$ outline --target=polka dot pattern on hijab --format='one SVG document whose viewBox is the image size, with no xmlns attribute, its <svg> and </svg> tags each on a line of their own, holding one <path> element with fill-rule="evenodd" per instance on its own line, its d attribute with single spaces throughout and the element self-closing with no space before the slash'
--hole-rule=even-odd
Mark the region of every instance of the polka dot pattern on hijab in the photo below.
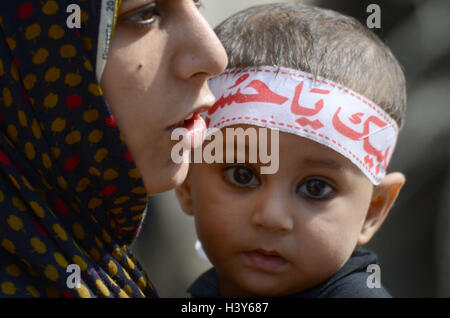
<svg viewBox="0 0 450 318">
<path fill-rule="evenodd" d="M 129 248 L 139 231 L 146 211 L 146 192 L 139 173 L 127 149 L 113 116 L 109 111 L 95 73 L 99 24 L 103 0 L 56 1 L 52 0 L 31 0 L 27 1 L 3 1 L 0 5 L 0 214 L 0 297 L 157 297 L 150 281 Z M 67 5 L 78 4 L 81 9 L 81 28 L 67 28 Z M 79 288 L 68 287 L 72 272 L 67 272 L 68 264 L 75 264 L 80 268 L 81 279 Z M 116 11 L 120 3 L 110 0 Z"/>
</svg>

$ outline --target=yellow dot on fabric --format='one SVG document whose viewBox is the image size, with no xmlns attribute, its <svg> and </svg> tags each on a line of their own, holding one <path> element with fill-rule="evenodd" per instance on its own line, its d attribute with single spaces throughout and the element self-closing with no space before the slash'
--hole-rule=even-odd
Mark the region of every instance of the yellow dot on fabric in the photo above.
<svg viewBox="0 0 450 318">
<path fill-rule="evenodd" d="M 146 207 L 146 205 L 135 205 L 137 206 L 133 206 L 129 209 L 134 212 L 139 211 L 143 211 Z M 135 218 L 137 219 L 140 219 L 140 217 Z M 134 221 L 136 219 L 134 218 L 133 218 Z"/>
<path fill-rule="evenodd" d="M 130 296 L 128 296 L 128 295 L 125 291 L 121 289 L 118 294 L 118 297 L 121 298 L 130 298 Z"/>
<path fill-rule="evenodd" d="M 110 181 L 116 179 L 118 176 L 118 174 L 116 170 L 111 168 L 106 170 L 105 169 L 103 176 L 106 181 Z"/>
<path fill-rule="evenodd" d="M 7 220 L 8 225 L 14 230 L 16 231 L 20 231 L 23 227 L 23 223 L 21 219 L 18 217 L 14 215 L 10 215 Z"/>
<path fill-rule="evenodd" d="M 7 37 L 6 40 L 7 44 L 11 51 L 13 51 L 15 49 L 16 45 L 16 41 L 12 38 Z"/>
<path fill-rule="evenodd" d="M 43 218 L 45 217 L 45 213 L 43 208 L 36 202 L 35 201 L 31 201 L 29 204 L 35 213 L 39 218 Z"/>
<path fill-rule="evenodd" d="M 134 270 L 135 266 L 135 264 L 127 255 L 126 257 L 127 263 L 130 269 L 133 270 Z"/>
<path fill-rule="evenodd" d="M 50 169 L 52 166 L 52 162 L 50 157 L 47 153 L 43 153 L 41 154 L 42 162 L 43 164 L 46 169 Z"/>
<path fill-rule="evenodd" d="M 126 270 L 123 270 L 123 272 L 125 276 L 128 280 L 131 280 L 131 278 Z"/>
<path fill-rule="evenodd" d="M 111 236 L 108 234 L 106 230 L 103 230 L 102 235 L 102 237 L 103 241 L 104 241 L 109 244 L 110 243 L 112 242 Z"/>
<path fill-rule="evenodd" d="M 75 87 L 79 85 L 81 83 L 82 77 L 82 76 L 76 73 L 70 72 L 66 74 L 64 80 L 65 84 L 71 87 Z"/>
<path fill-rule="evenodd" d="M 21 110 L 18 110 L 17 112 L 18 116 L 18 120 L 20 124 L 22 127 L 26 127 L 28 124 L 27 118 L 25 112 Z"/>
<path fill-rule="evenodd" d="M 3 239 L 1 243 L 2 247 L 7 251 L 12 254 L 16 253 L 15 252 L 15 246 L 11 241 L 7 239 Z"/>
<path fill-rule="evenodd" d="M 109 295 L 110 297 L 110 293 L 108 289 L 103 283 L 102 281 L 98 280 L 95 281 L 95 282 L 98 289 L 103 295 L 108 297 Z"/>
<path fill-rule="evenodd" d="M 95 96 L 99 96 L 103 95 L 103 92 L 101 88 L 98 84 L 92 83 L 88 85 L 88 91 Z"/>
<path fill-rule="evenodd" d="M 13 124 L 9 124 L 7 128 L 7 134 L 10 139 L 14 142 L 17 142 L 18 134 L 17 128 Z"/>
<path fill-rule="evenodd" d="M 90 179 L 86 177 L 85 177 L 81 179 L 80 180 L 77 185 L 75 190 L 78 192 L 83 192 L 90 183 Z"/>
<path fill-rule="evenodd" d="M 23 83 L 26 89 L 29 90 L 33 88 L 37 80 L 37 78 L 35 74 L 29 74 L 25 76 L 23 80 Z"/>
<path fill-rule="evenodd" d="M 6 107 L 10 107 L 12 105 L 13 101 L 11 91 L 8 87 L 3 87 L 2 91 L 3 101 L 3 102 Z"/>
<path fill-rule="evenodd" d="M 94 156 L 94 160 L 99 163 L 101 163 L 107 156 L 109 152 L 108 150 L 104 148 L 99 148 Z"/>
<path fill-rule="evenodd" d="M 15 207 L 20 211 L 26 211 L 27 208 L 24 201 L 18 197 L 17 196 L 13 196 L 12 198 L 12 202 Z M 0 195 L 0 202 L 2 201 L 1 198 L 1 192 Z"/>
<path fill-rule="evenodd" d="M 59 147 L 55 146 L 53 147 L 51 147 L 51 151 L 52 155 L 55 159 L 58 159 L 61 154 L 61 151 Z"/>
<path fill-rule="evenodd" d="M 110 260 L 108 263 L 107 268 L 108 266 L 108 271 L 112 276 L 116 276 L 118 271 L 117 265 L 113 262 L 115 261 Z"/>
<path fill-rule="evenodd" d="M 94 109 L 88 109 L 90 110 L 86 110 L 83 114 L 83 118 L 85 122 L 90 123 L 94 122 L 94 121 L 98 120 L 99 116 L 99 114 L 98 110 Z"/>
<path fill-rule="evenodd" d="M 45 97 L 43 101 L 43 105 L 48 109 L 49 108 L 53 108 L 57 105 L 58 101 L 58 95 L 54 94 L 55 93 L 51 93 Z"/>
<path fill-rule="evenodd" d="M 21 270 L 17 265 L 13 264 L 6 267 L 6 272 L 11 276 L 16 278 L 20 276 L 21 274 Z"/>
<path fill-rule="evenodd" d="M 90 168 L 89 166 L 88 173 L 95 176 L 100 176 L 101 174 L 99 170 L 99 169 L 96 168 L 91 166 Z"/>
<path fill-rule="evenodd" d="M 145 290 L 147 286 L 146 282 L 144 278 L 144 277 L 141 276 L 138 280 L 138 285 L 141 290 Z"/>
<path fill-rule="evenodd" d="M 33 118 L 31 127 L 34 135 L 37 138 L 35 139 L 40 139 L 41 137 L 41 130 L 39 126 L 39 124 L 36 118 Z"/>
<path fill-rule="evenodd" d="M 136 187 L 132 189 L 131 192 L 135 194 L 146 194 L 146 191 L 144 187 Z"/>
<path fill-rule="evenodd" d="M 73 226 L 73 230 L 74 234 L 77 239 L 82 240 L 86 237 L 85 236 L 83 228 L 80 224 L 76 223 Z"/>
<path fill-rule="evenodd" d="M 57 270 L 54 266 L 50 265 L 46 265 L 44 269 L 44 274 L 48 279 L 52 281 L 56 281 L 58 280 L 60 276 Z"/>
<path fill-rule="evenodd" d="M 65 129 L 66 125 L 66 120 L 62 118 L 58 118 L 54 120 L 51 125 L 51 131 L 56 133 L 61 132 Z"/>
<path fill-rule="evenodd" d="M 33 55 L 32 62 L 35 64 L 39 65 L 45 63 L 49 55 L 49 53 L 47 49 L 43 48 L 39 48 Z"/>
<path fill-rule="evenodd" d="M 51 39 L 56 40 L 57 40 L 63 37 L 64 35 L 64 30 L 61 26 L 54 24 L 52 25 L 51 25 L 48 31 L 48 35 Z"/>
<path fill-rule="evenodd" d="M 9 173 L 8 177 L 10 181 L 17 190 L 20 190 L 20 186 L 16 179 L 11 175 Z"/>
<path fill-rule="evenodd" d="M 96 198 L 92 198 L 88 203 L 88 208 L 91 209 L 95 209 L 100 206 L 102 205 L 103 201 L 102 199 Z"/>
<path fill-rule="evenodd" d="M 117 287 L 119 287 L 115 281 L 106 273 L 105 274 L 108 279 L 108 280 L 112 286 Z"/>
<path fill-rule="evenodd" d="M 53 255 L 54 258 L 57 264 L 63 268 L 66 269 L 69 264 L 65 257 L 61 254 L 57 252 L 56 251 Z"/>
<path fill-rule="evenodd" d="M 48 298 L 56 298 L 60 297 L 60 294 L 58 289 L 52 286 L 50 286 L 46 288 L 46 294 Z"/>
<path fill-rule="evenodd" d="M 3 62 L 1 58 L 0 61 L 0 76 L 4 76 L 5 73 L 4 68 Z"/>
<path fill-rule="evenodd" d="M 76 144 L 77 143 L 81 141 L 81 134 L 78 130 L 74 130 L 67 135 L 65 139 L 67 144 L 70 145 Z"/>
<path fill-rule="evenodd" d="M 41 28 L 39 24 L 35 23 L 26 28 L 25 33 L 25 38 L 28 40 L 32 40 L 36 38 L 40 35 L 41 31 Z"/>
<path fill-rule="evenodd" d="M 80 213 L 80 209 L 76 203 L 72 202 L 71 205 L 72 209 L 77 213 L 79 214 Z"/>
<path fill-rule="evenodd" d="M 44 254 L 46 251 L 46 246 L 38 237 L 34 237 L 30 239 L 30 243 L 34 250 L 35 251 L 40 254 Z"/>
<path fill-rule="evenodd" d="M 49 15 L 53 15 L 58 11 L 59 7 L 56 1 L 52 0 L 48 0 L 42 7 L 42 10 L 44 14 Z"/>
<path fill-rule="evenodd" d="M 61 240 L 66 241 L 68 237 L 67 238 L 67 234 L 63 228 L 62 228 L 60 224 L 54 224 L 52 228 L 53 228 L 53 230 Z"/>
<path fill-rule="evenodd" d="M 123 212 L 123 208 L 121 207 L 117 208 L 114 208 L 109 210 L 108 212 L 115 215 L 119 214 Z"/>
<path fill-rule="evenodd" d="M 32 191 L 34 191 L 34 189 L 30 183 L 29 182 L 27 178 L 23 175 L 21 177 L 22 181 L 25 185 L 26 187 Z"/>
<path fill-rule="evenodd" d="M 98 247 L 103 248 L 103 244 L 100 239 L 96 236 L 95 235 L 94 239 Z"/>
<path fill-rule="evenodd" d="M 75 56 L 76 56 L 76 49 L 73 45 L 69 44 L 65 44 L 60 47 L 60 53 L 61 57 L 70 59 L 71 58 Z"/>
<path fill-rule="evenodd" d="M 87 52 L 88 51 L 92 50 L 92 42 L 91 38 L 90 38 L 86 36 L 82 36 L 82 40 L 84 48 L 85 48 Z"/>
<path fill-rule="evenodd" d="M 122 253 L 120 249 L 121 248 L 115 248 L 112 253 L 113 257 L 118 261 L 121 261 L 122 259 Z"/>
<path fill-rule="evenodd" d="M 55 67 L 51 67 L 46 71 L 45 76 L 45 80 L 48 82 L 55 82 L 60 78 L 61 74 L 61 72 L 59 68 Z"/>
<path fill-rule="evenodd" d="M 89 251 L 89 254 L 91 257 L 95 262 L 99 262 L 100 260 L 100 255 L 99 251 L 95 248 L 91 248 Z"/>
<path fill-rule="evenodd" d="M 26 142 L 25 145 L 25 152 L 26 156 L 29 160 L 33 160 L 34 159 L 36 154 L 34 146 L 31 142 Z"/>
<path fill-rule="evenodd" d="M 72 261 L 76 264 L 79 265 L 81 270 L 84 271 L 86 270 L 88 266 L 87 265 L 81 256 L 77 255 L 75 255 L 72 257 Z"/>
<path fill-rule="evenodd" d="M 31 285 L 28 285 L 27 284 L 26 289 L 29 293 L 29 294 L 35 298 L 39 298 L 40 296 L 40 294 L 35 287 Z"/>
<path fill-rule="evenodd" d="M 130 197 L 128 196 L 123 196 L 119 197 L 114 200 L 114 204 L 122 204 L 130 200 Z"/>
<path fill-rule="evenodd" d="M 133 296 L 133 292 L 131 286 L 130 287 L 127 283 L 123 288 L 130 298 L 131 297 Z"/>
<path fill-rule="evenodd" d="M 10 70 L 11 75 L 15 81 L 18 81 L 19 79 L 19 71 L 15 63 L 11 63 Z"/>
<path fill-rule="evenodd" d="M 10 296 L 15 294 L 17 289 L 16 288 L 13 282 L 5 282 L 0 285 L 2 293 L 6 295 L 10 295 Z"/>
<path fill-rule="evenodd" d="M 141 178 L 141 175 L 138 169 L 136 168 L 134 168 L 129 170 L 128 175 L 130 178 L 137 179 Z"/>
<path fill-rule="evenodd" d="M 91 298 L 91 295 L 88 289 L 85 285 L 81 284 L 80 284 L 79 288 L 76 288 L 76 289 L 78 293 L 81 298 Z"/>
<path fill-rule="evenodd" d="M 97 143 L 101 141 L 103 137 L 104 132 L 98 129 L 94 129 L 88 136 L 88 141 L 91 143 Z"/>
<path fill-rule="evenodd" d="M 85 60 L 84 65 L 85 69 L 91 72 L 93 72 L 93 68 L 91 63 L 90 60 L 86 59 Z"/>
</svg>

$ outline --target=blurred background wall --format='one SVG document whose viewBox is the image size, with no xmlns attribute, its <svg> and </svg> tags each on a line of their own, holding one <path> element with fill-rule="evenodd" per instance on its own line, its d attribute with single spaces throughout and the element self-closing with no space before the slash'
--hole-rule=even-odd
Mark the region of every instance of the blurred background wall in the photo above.
<svg viewBox="0 0 450 318">
<path fill-rule="evenodd" d="M 381 29 L 373 29 L 389 46 L 404 68 L 408 89 L 408 108 L 406 120 L 389 170 L 405 172 L 407 182 L 384 225 L 367 246 L 378 254 L 381 265 L 381 281 L 395 297 L 450 297 L 450 34 L 450 0 L 405 0 L 393 1 L 351 1 L 311 0 L 302 2 L 332 9 L 354 17 L 365 24 L 368 16 L 366 9 L 369 4 L 376 3 L 381 7 Z M 193 219 L 182 213 L 173 191 L 150 198 L 149 203 L 150 210 L 145 222 L 144 228 L 133 247 L 140 261 L 152 279 L 161 297 L 185 297 L 187 288 L 194 279 L 212 265 L 197 256 L 194 247 L 196 239 Z M 234 13 L 250 6 L 275 1 L 253 0 L 203 0 L 203 13 L 212 26 Z"/>
</svg>

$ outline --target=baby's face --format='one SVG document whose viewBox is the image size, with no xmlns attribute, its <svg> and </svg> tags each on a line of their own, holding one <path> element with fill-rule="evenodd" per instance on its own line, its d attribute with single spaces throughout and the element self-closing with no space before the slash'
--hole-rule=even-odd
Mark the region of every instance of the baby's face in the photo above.
<svg viewBox="0 0 450 318">
<path fill-rule="evenodd" d="M 193 211 L 199 238 L 209 258 L 217 269 L 221 284 L 221 291 L 224 296 L 278 296 L 299 292 L 319 284 L 331 276 L 347 261 L 358 242 L 359 237 L 372 196 L 373 186 L 360 170 L 346 158 L 334 151 L 316 142 L 295 135 L 279 132 L 279 171 L 275 174 L 260 174 L 260 164 L 192 164 L 188 182 L 191 189 Z"/>
</svg>

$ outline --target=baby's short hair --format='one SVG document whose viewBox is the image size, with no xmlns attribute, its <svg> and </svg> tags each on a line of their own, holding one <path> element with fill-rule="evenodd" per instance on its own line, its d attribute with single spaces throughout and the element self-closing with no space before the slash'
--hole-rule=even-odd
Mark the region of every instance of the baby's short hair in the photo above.
<svg viewBox="0 0 450 318">
<path fill-rule="evenodd" d="M 214 29 L 223 44 L 229 57 L 228 68 L 241 68 L 264 65 L 286 67 L 303 71 L 341 84 L 372 100 L 384 110 L 402 127 L 406 106 L 406 93 L 405 78 L 401 67 L 389 48 L 371 31 L 354 18 L 329 10 L 297 3 L 288 4 L 270 4 L 251 7 L 228 18 Z"/>
</svg>

